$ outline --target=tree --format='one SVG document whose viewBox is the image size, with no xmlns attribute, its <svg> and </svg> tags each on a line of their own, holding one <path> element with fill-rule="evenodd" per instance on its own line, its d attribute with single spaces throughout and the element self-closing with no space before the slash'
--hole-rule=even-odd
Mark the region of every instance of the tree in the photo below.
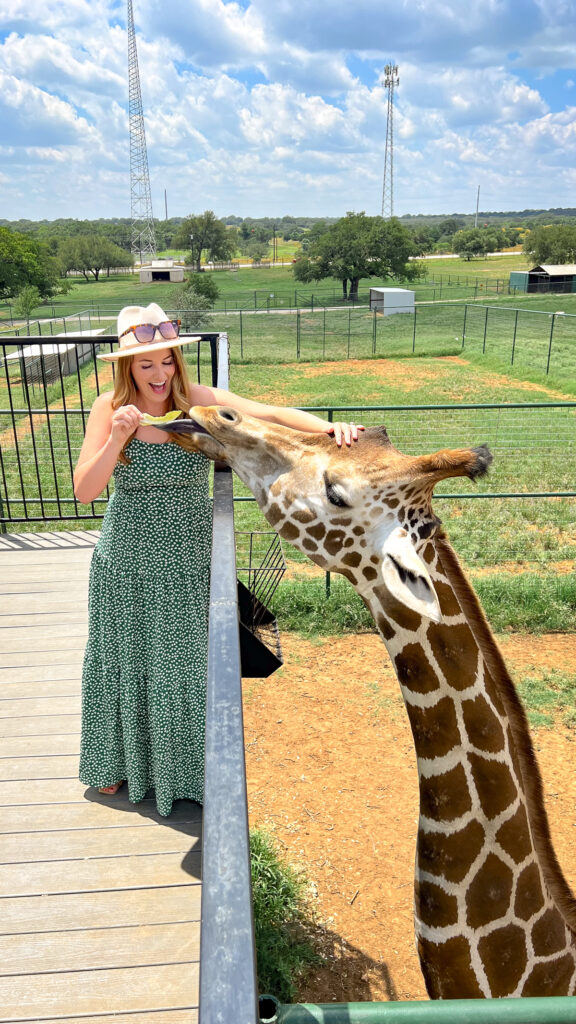
<svg viewBox="0 0 576 1024">
<path fill-rule="evenodd" d="M 228 230 L 223 222 L 217 219 L 213 211 L 209 210 L 200 215 L 191 215 L 182 222 L 174 236 L 173 241 L 174 247 L 188 248 L 187 261 L 196 266 L 196 271 L 200 272 L 202 255 L 205 251 L 209 260 L 230 260 L 235 253 L 237 245 L 237 234 L 235 229 Z"/>
<path fill-rule="evenodd" d="M 461 230 L 456 232 L 453 238 L 453 246 L 454 252 L 468 260 L 478 256 L 483 255 L 488 252 L 490 247 L 488 241 L 492 236 L 487 234 L 478 228 L 473 228 Z"/>
<path fill-rule="evenodd" d="M 538 266 L 544 263 L 557 264 L 576 263 L 576 226 L 566 225 L 553 225 L 549 226 L 539 226 L 535 228 L 526 235 L 523 248 L 524 253 Z"/>
<path fill-rule="evenodd" d="M 13 309 L 17 316 L 25 318 L 28 324 L 32 312 L 41 302 L 40 292 L 36 286 L 28 284 L 23 287 L 16 297 Z"/>
<path fill-rule="evenodd" d="M 66 238 L 61 244 L 59 250 L 59 257 L 64 274 L 72 270 L 80 272 L 88 282 L 91 274 L 97 282 L 102 269 L 106 269 L 109 274 L 111 268 L 133 266 L 133 258 L 131 254 L 100 235 L 94 234 Z"/>
<path fill-rule="evenodd" d="M 179 313 L 184 330 L 188 331 L 201 329 L 206 330 L 211 327 L 212 321 L 209 312 L 213 307 L 219 294 L 219 290 L 211 274 L 193 275 L 189 277 L 184 285 L 174 293 L 172 301 Z"/>
<path fill-rule="evenodd" d="M 18 232 L 14 232 L 5 227 L 0 227 L 0 297 L 13 297 L 27 285 L 35 286 L 43 298 L 49 297 L 56 289 L 59 275 L 57 262 L 50 254 L 47 246 L 28 235 Z"/>
<path fill-rule="evenodd" d="M 293 265 L 293 272 L 297 280 L 307 282 L 332 277 L 342 281 L 344 299 L 357 300 L 360 279 L 370 277 L 399 277 L 411 280 L 419 276 L 422 269 L 416 264 L 408 262 L 408 258 L 416 252 L 411 233 L 396 219 L 385 220 L 381 217 L 367 217 L 364 212 L 347 214 L 310 243 L 306 254 Z"/>
</svg>

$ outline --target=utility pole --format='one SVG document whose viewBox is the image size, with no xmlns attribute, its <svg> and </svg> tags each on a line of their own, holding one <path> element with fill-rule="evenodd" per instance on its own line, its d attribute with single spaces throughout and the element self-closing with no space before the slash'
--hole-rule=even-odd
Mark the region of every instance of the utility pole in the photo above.
<svg viewBox="0 0 576 1024">
<path fill-rule="evenodd" d="M 479 184 L 477 191 L 477 200 L 476 205 L 475 220 L 475 224 L 474 225 L 476 229 L 478 226 L 478 220 L 479 200 L 480 190 L 480 186 Z"/>
<path fill-rule="evenodd" d="M 394 214 L 393 189 L 393 117 L 394 89 L 399 85 L 398 66 L 390 63 L 385 66 L 385 77 L 384 84 L 388 94 L 387 105 L 387 117 L 382 202 L 382 209 L 381 214 L 383 218 L 388 219 L 392 218 Z"/>
<path fill-rule="evenodd" d="M 156 246 L 145 132 L 133 12 L 132 0 L 127 0 L 128 62 L 129 88 L 130 179 L 131 205 L 131 250 L 133 254 L 140 253 L 141 265 L 143 256 L 151 258 L 156 257 Z"/>
</svg>

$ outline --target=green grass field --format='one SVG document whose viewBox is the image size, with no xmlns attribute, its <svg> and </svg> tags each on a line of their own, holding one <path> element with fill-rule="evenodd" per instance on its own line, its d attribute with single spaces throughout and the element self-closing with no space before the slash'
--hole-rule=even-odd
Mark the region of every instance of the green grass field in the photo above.
<svg viewBox="0 0 576 1024">
<path fill-rule="evenodd" d="M 560 309 L 576 311 L 576 296 L 493 297 L 487 310 L 485 303 L 470 304 L 465 312 L 460 302 L 418 306 L 415 317 L 376 317 L 365 309 L 306 310 L 299 313 L 213 313 L 213 329 L 228 330 L 232 354 L 231 389 L 264 402 L 304 407 L 348 407 L 344 415 L 367 424 L 385 422 L 395 446 L 411 453 L 488 442 L 496 457 L 489 477 L 478 484 L 447 482 L 438 488 L 436 507 L 461 558 L 472 573 L 478 572 L 477 586 L 494 624 L 515 624 L 521 629 L 573 628 L 576 605 L 574 574 L 565 572 L 576 556 L 574 498 L 467 498 L 468 494 L 570 492 L 576 490 L 575 409 L 546 407 L 548 403 L 576 399 L 576 319 L 549 316 Z M 86 516 L 91 510 L 73 505 L 71 478 L 83 434 L 82 403 L 87 410 L 98 391 L 93 362 L 81 368 L 82 402 L 74 376 L 50 383 L 45 391 L 37 385 L 30 398 L 38 412 L 31 423 L 27 413 L 17 416 L 18 448 L 7 412 L 0 415 L 3 472 L 10 513 L 39 520 L 12 527 L 15 531 L 46 528 L 47 521 L 61 513 Z M 111 278 L 98 285 L 75 284 L 72 300 L 93 296 L 93 307 L 102 306 L 100 320 L 95 312 L 90 324 L 114 332 L 114 318 L 104 307 L 159 298 L 158 286 L 139 286 L 128 280 Z M 326 605 L 320 618 L 325 630 L 366 626 L 363 609 L 346 583 L 333 580 L 334 618 Z M 284 583 L 278 597 L 284 627 L 298 622 L 303 601 L 308 622 L 313 621 L 308 608 L 313 592 L 323 593 L 323 576 L 313 583 L 307 569 L 306 584 Z M 224 291 L 252 282 L 254 305 L 269 288 L 279 295 L 281 281 L 294 283 L 288 271 L 244 271 L 218 274 Z M 237 503 L 238 530 L 269 529 L 253 502 Z M 451 279 L 469 271 L 494 275 L 505 256 L 496 264 L 492 259 L 449 269 Z M 17 409 L 26 406 L 17 365 L 11 366 L 12 403 Z M 304 558 L 286 544 L 286 555 L 297 576 Z M 6 378 L 0 381 L 0 409 L 9 409 Z M 108 370 L 97 363 L 99 387 L 109 387 Z M 531 403 L 532 409 L 503 409 L 509 403 Z M 77 527 L 74 517 L 68 523 L 50 524 L 50 528 Z M 449 409 L 413 409 L 427 405 L 450 405 Z M 204 380 L 209 379 L 207 355 L 202 361 Z M 98 520 L 84 518 L 85 526 L 98 526 Z M 464 409 L 474 403 L 495 408 Z M 392 406 L 385 410 L 367 410 L 366 406 Z M 168 298 L 170 286 L 161 285 Z"/>
</svg>

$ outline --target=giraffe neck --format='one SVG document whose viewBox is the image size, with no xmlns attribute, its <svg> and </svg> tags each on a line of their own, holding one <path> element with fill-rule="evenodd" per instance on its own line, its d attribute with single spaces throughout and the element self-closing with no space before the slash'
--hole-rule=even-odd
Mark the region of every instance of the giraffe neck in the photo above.
<svg viewBox="0 0 576 1024">
<path fill-rule="evenodd" d="M 422 551 L 439 598 L 443 621 L 434 624 L 396 602 L 380 585 L 363 593 L 389 652 L 401 686 L 415 742 L 420 788 L 420 810 L 416 865 L 416 930 L 419 953 L 428 990 L 432 998 L 573 995 L 576 987 L 576 904 L 562 875 L 551 844 L 538 773 L 525 717 L 500 653 L 475 596 L 446 540 L 441 537 Z"/>
</svg>

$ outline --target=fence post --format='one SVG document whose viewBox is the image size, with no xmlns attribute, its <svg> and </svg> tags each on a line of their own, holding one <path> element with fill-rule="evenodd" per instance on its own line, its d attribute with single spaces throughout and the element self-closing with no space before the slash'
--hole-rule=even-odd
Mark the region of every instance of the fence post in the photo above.
<svg viewBox="0 0 576 1024">
<path fill-rule="evenodd" d="M 325 358 L 326 335 L 326 308 L 324 305 L 323 314 L 323 358 Z"/>
<path fill-rule="evenodd" d="M 486 343 L 487 327 L 489 307 L 487 306 L 486 305 L 485 323 L 484 327 L 483 348 L 483 354 L 485 353 Z"/>
<path fill-rule="evenodd" d="M 465 302 L 464 307 L 464 315 L 462 329 L 462 349 L 464 348 L 465 342 L 466 331 L 467 311 L 467 305 Z"/>
<path fill-rule="evenodd" d="M 373 313 L 372 350 L 372 354 L 374 355 L 376 354 L 377 340 L 377 330 L 376 311 L 374 308 Z"/>
<path fill-rule="evenodd" d="M 415 304 L 414 308 L 413 329 L 412 350 L 414 354 L 415 351 L 417 323 L 417 308 Z"/>
<path fill-rule="evenodd" d="M 296 345 L 296 356 L 298 360 L 300 358 L 300 354 L 301 336 L 300 338 L 301 331 L 300 314 L 300 310 L 297 310 L 297 330 L 296 334 L 297 338 Z"/>
<path fill-rule="evenodd" d="M 242 310 L 239 311 L 240 331 L 240 350 L 241 358 L 243 358 L 243 323 Z"/>
<path fill-rule="evenodd" d="M 555 321 L 556 314 L 552 314 L 552 319 L 550 333 L 548 353 L 546 370 L 546 374 L 548 374 L 550 365 L 552 345 L 553 336 Z"/>
<path fill-rule="evenodd" d="M 351 330 L 351 309 L 349 306 L 348 325 L 348 337 L 347 354 L 347 358 L 351 357 L 350 356 L 350 352 Z"/>
<path fill-rule="evenodd" d="M 515 310 L 515 318 L 513 336 L 513 340 L 511 358 L 511 366 L 514 363 L 515 349 L 517 329 L 519 309 Z"/>
</svg>

